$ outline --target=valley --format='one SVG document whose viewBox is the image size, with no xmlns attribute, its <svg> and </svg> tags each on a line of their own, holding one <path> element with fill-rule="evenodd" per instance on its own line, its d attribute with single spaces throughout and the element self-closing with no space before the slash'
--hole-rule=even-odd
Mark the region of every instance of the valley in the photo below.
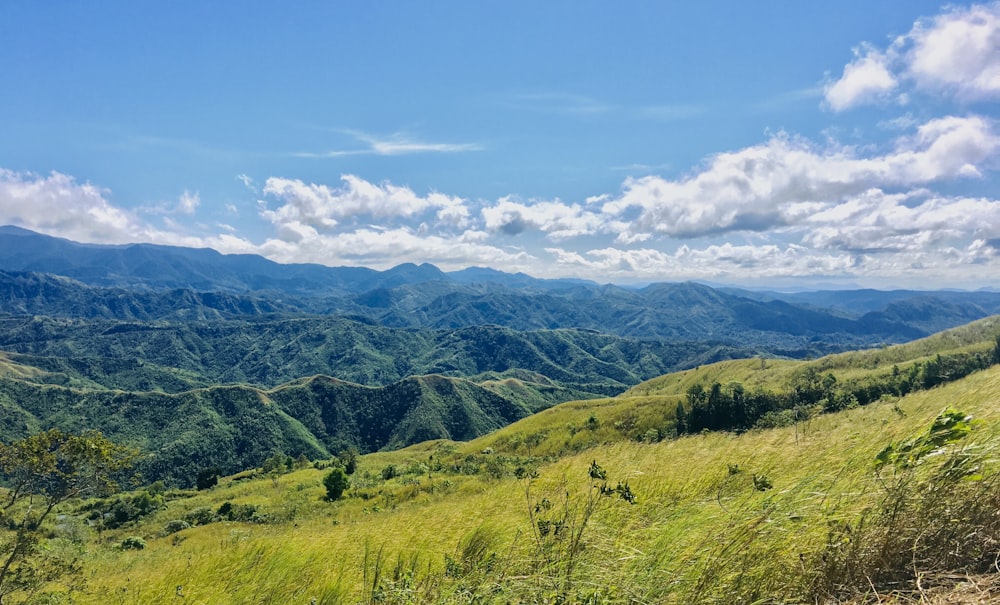
<svg viewBox="0 0 1000 605">
<path fill-rule="evenodd" d="M 11 560 L 18 575 L 2 581 L 3 602 L 58 602 L 69 595 L 78 603 L 221 603 L 660 602 L 866 602 L 872 588 L 905 599 L 916 589 L 950 595 L 973 589 L 950 579 L 961 573 L 993 587 L 988 560 L 1000 528 L 986 508 L 1000 502 L 992 450 L 1000 437 L 995 404 L 1000 396 L 1000 296 L 987 292 L 844 291 L 785 294 L 718 289 L 698 284 L 659 284 L 633 289 L 471 270 L 452 276 L 423 265 L 378 272 L 307 267 L 279 271 L 261 259 L 146 246 L 137 251 L 83 246 L 63 268 L 45 262 L 0 264 L 0 443 L 12 444 L 56 430 L 79 436 L 94 430 L 138 456 L 117 479 L 124 492 L 62 500 L 44 526 L 44 548 Z M 18 492 L 9 492 L 8 535 L 33 527 Z M 64 255 L 73 243 L 7 230 Z M 959 506 L 965 527 L 943 519 Z M 0 451 L 6 469 L 18 460 Z"/>
</svg>

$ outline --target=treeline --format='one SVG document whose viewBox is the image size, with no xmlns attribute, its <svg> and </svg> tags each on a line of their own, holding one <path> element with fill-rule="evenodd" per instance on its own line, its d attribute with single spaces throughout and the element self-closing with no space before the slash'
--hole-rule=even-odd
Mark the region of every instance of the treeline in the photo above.
<svg viewBox="0 0 1000 605">
<path fill-rule="evenodd" d="M 904 371 L 894 365 L 891 373 L 882 377 L 871 377 L 861 381 L 840 381 L 831 373 L 823 374 L 812 365 L 796 376 L 788 391 L 778 393 L 760 389 L 749 391 L 739 382 L 731 382 L 725 385 L 716 382 L 706 389 L 702 384 L 693 385 L 686 393 L 686 402 L 678 403 L 675 413 L 677 434 L 690 434 L 708 430 L 741 430 L 786 426 L 819 412 L 825 413 L 866 405 L 885 396 L 902 396 L 914 391 L 930 388 L 962 378 L 972 373 L 1000 363 L 1000 335 L 994 348 L 986 352 L 938 355 L 932 359 L 912 364 Z"/>
</svg>

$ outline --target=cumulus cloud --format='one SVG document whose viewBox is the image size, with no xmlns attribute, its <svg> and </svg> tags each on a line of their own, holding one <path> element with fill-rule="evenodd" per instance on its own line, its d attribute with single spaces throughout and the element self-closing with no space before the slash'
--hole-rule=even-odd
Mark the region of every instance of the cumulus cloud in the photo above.
<svg viewBox="0 0 1000 605">
<path fill-rule="evenodd" d="M 955 8 L 926 22 L 918 22 L 908 36 L 912 43 L 912 48 L 905 57 L 908 73 L 922 88 L 952 93 L 960 98 L 973 100 L 997 98 L 1000 94 L 1000 2 L 987 5 L 974 5 L 965 9 Z"/>
<path fill-rule="evenodd" d="M 880 190 L 874 189 L 806 217 L 803 225 L 809 230 L 803 241 L 813 247 L 865 252 L 882 251 L 916 252 L 977 239 L 985 240 L 1000 233 L 1000 201 L 983 198 L 949 197 L 931 195 L 925 191 L 902 194 L 888 194 Z"/>
<path fill-rule="evenodd" d="M 43 233 L 87 243 L 120 244 L 143 242 L 192 247 L 210 247 L 221 251 L 245 253 L 255 251 L 254 246 L 246 239 L 230 234 L 200 236 L 188 233 L 175 221 L 165 217 L 163 229 L 156 227 L 143 220 L 140 214 L 114 204 L 108 199 L 109 191 L 87 182 L 81 183 L 71 176 L 54 171 L 46 175 L 0 169 L 0 224 L 12 224 Z M 186 213 L 195 209 L 200 201 L 197 195 L 185 192 L 171 212 Z"/>
<path fill-rule="evenodd" d="M 127 241 L 146 228 L 135 215 L 112 204 L 104 197 L 109 192 L 89 183 L 80 183 L 70 176 L 54 171 L 45 176 L 27 172 L 18 172 L 0 169 L 0 224 L 15 224 L 31 229 L 89 242 L 98 241 L 117 243 Z"/>
<path fill-rule="evenodd" d="M 896 88 L 898 82 L 889 69 L 886 56 L 870 47 L 855 50 L 855 60 L 845 66 L 842 76 L 834 82 L 828 84 L 824 89 L 825 98 L 830 107 L 836 111 L 841 111 L 865 102 L 885 97 Z"/>
<path fill-rule="evenodd" d="M 733 231 L 761 232 L 793 224 L 819 209 L 874 187 L 919 185 L 942 179 L 973 177 L 980 174 L 980 165 L 1000 151 L 1000 138 L 991 121 L 979 116 L 939 118 L 922 125 L 914 136 L 898 138 L 891 152 L 864 157 L 851 147 L 837 146 L 819 147 L 803 139 L 780 134 L 763 144 L 713 156 L 702 170 L 679 180 L 670 180 L 655 176 L 626 180 L 621 195 L 604 201 L 601 211 L 607 216 L 622 217 L 631 212 L 638 213 L 619 238 L 620 242 L 634 241 L 643 234 L 656 234 L 679 238 L 697 237 Z"/>
<path fill-rule="evenodd" d="M 855 59 L 844 67 L 842 77 L 824 87 L 825 101 L 832 110 L 841 111 L 866 103 L 885 99 L 905 81 L 921 91 L 937 96 L 951 97 L 964 102 L 997 99 L 1000 95 L 1000 1 L 989 4 L 951 8 L 932 18 L 918 20 L 907 34 L 897 37 L 883 52 L 867 44 L 855 51 Z"/>
<path fill-rule="evenodd" d="M 851 255 L 843 253 L 819 253 L 794 244 L 781 246 L 772 244 L 758 245 L 737 245 L 726 243 L 719 245 L 710 245 L 700 248 L 683 245 L 671 252 L 651 248 L 629 249 L 610 247 L 590 250 L 582 253 L 558 248 L 546 248 L 557 264 L 568 270 L 584 271 L 605 276 L 613 280 L 662 280 L 665 274 L 674 279 L 724 280 L 731 281 L 746 280 L 751 274 L 756 279 L 762 278 L 800 276 L 841 276 L 850 271 L 855 262 Z"/>
<path fill-rule="evenodd" d="M 672 252 L 649 248 L 625 249 L 611 247 L 577 252 L 560 248 L 546 248 L 554 260 L 552 274 L 578 274 L 599 276 L 610 281 L 628 281 L 697 280 L 752 284 L 789 282 L 797 284 L 842 282 L 883 288 L 888 283 L 903 287 L 925 288 L 932 284 L 937 286 L 982 284 L 984 272 L 1000 270 L 1000 253 L 982 239 L 963 247 L 929 248 L 925 250 L 871 254 L 815 249 L 795 244 L 738 245 L 729 243 L 699 247 L 684 245 Z"/>
<path fill-rule="evenodd" d="M 353 175 L 341 176 L 342 187 L 334 188 L 320 184 L 307 184 L 300 180 L 273 177 L 266 180 L 263 194 L 275 197 L 283 203 L 276 209 L 264 209 L 260 215 L 279 228 L 289 227 L 298 232 L 303 227 L 321 230 L 329 230 L 335 227 L 342 218 L 364 216 L 376 218 L 395 217 L 412 217 L 431 209 L 437 209 L 441 219 L 452 224 L 461 223 L 468 213 L 461 198 L 437 193 L 420 196 L 408 187 L 397 186 L 390 183 L 374 184 Z"/>
<path fill-rule="evenodd" d="M 108 190 L 57 172 L 44 175 L 0 170 L 0 221 L 80 241 L 110 243 L 142 242 L 214 248 L 225 253 L 257 253 L 281 262 L 315 262 L 330 265 L 363 265 L 383 269 L 404 262 L 431 262 L 447 270 L 479 265 L 547 277 L 580 276 L 610 281 L 649 281 L 689 279 L 737 282 L 751 275 L 758 279 L 812 278 L 891 281 L 895 285 L 982 283 L 983 277 L 1000 271 L 1000 201 L 986 196 L 954 194 L 965 180 L 993 178 L 1000 149 L 1000 134 L 993 119 L 969 113 L 918 122 L 911 114 L 880 129 L 896 138 L 878 146 L 849 146 L 830 139 L 822 143 L 779 132 L 759 144 L 711 156 L 689 173 L 673 179 L 655 175 L 626 179 L 618 192 L 593 194 L 579 203 L 505 196 L 495 200 L 471 200 L 434 191 L 422 192 L 386 181 L 374 183 L 349 173 L 331 185 L 281 177 L 267 178 L 260 187 L 245 174 L 238 177 L 258 204 L 256 216 L 265 230 L 261 240 L 251 241 L 230 225 L 186 227 L 180 222 L 203 206 L 200 194 L 186 191 L 175 201 L 131 209 L 113 203 Z M 952 194 L 936 192 L 945 183 Z"/>
<path fill-rule="evenodd" d="M 562 239 L 596 233 L 604 227 L 605 219 L 598 214 L 587 210 L 577 204 L 566 204 L 558 200 L 552 201 L 536 201 L 529 203 L 518 202 L 509 197 L 499 199 L 496 204 L 481 209 L 486 229 L 493 231 L 499 231 L 509 235 L 516 235 L 528 229 L 535 229 L 543 232 L 553 239 Z"/>
</svg>

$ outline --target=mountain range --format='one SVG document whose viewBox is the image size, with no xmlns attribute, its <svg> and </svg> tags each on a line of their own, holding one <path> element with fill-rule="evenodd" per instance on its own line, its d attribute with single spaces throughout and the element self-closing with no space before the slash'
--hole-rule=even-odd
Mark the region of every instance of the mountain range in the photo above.
<svg viewBox="0 0 1000 605">
<path fill-rule="evenodd" d="M 382 272 L 364 268 L 277 264 L 261 257 L 145 244 L 109 246 L 76 243 L 12 227 L 0 229 L 0 440 L 16 439 L 44 428 L 97 428 L 148 453 L 142 467 L 146 476 L 186 485 L 204 464 L 231 472 L 257 465 L 274 451 L 322 458 L 350 445 L 366 451 L 399 447 L 430 439 L 471 439 L 558 403 L 616 395 L 645 380 L 723 360 L 745 358 L 812 358 L 843 351 L 905 342 L 1000 312 L 1000 292 L 843 291 L 787 293 L 709 287 L 698 283 L 664 283 L 632 288 L 579 280 L 547 280 L 481 268 L 446 273 L 431 265 L 402 265 Z"/>
<path fill-rule="evenodd" d="M 212 250 L 138 244 L 115 246 L 76 243 L 9 226 L 0 228 L 0 313 L 151 321 L 163 319 L 210 319 L 282 314 L 342 316 L 389 327 L 449 329 L 494 324 L 522 331 L 571 327 L 642 339 L 709 339 L 758 346 L 771 353 L 800 357 L 877 344 L 903 342 L 1000 312 L 1000 292 L 858 290 L 786 293 L 710 287 L 692 282 L 655 284 L 636 289 L 579 280 L 548 280 L 477 267 L 448 273 L 428 264 L 404 264 L 385 271 L 354 267 L 327 267 L 319 265 L 282 265 L 254 255 L 224 255 Z"/>
</svg>

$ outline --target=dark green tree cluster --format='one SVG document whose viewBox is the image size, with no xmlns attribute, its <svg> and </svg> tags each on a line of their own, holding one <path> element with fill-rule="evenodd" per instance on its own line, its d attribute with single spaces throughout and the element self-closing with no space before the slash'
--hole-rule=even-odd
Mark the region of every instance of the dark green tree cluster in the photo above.
<svg viewBox="0 0 1000 605">
<path fill-rule="evenodd" d="M 723 385 L 717 382 L 706 389 L 702 384 L 695 384 L 687 390 L 685 403 L 679 403 L 675 412 L 677 434 L 692 434 L 707 430 L 747 430 L 780 413 L 787 414 L 792 420 L 808 416 L 812 410 L 820 409 L 824 412 L 832 412 L 873 402 L 886 395 L 902 396 L 914 391 L 930 388 L 956 380 L 1000 362 L 1000 336 L 995 348 L 986 353 L 962 353 L 944 356 L 939 354 L 929 360 L 912 364 L 905 372 L 894 366 L 892 372 L 884 378 L 859 382 L 839 382 L 832 373 L 821 374 L 815 367 L 809 366 L 796 376 L 788 391 L 779 393 L 763 390 L 747 391 L 741 383 L 733 382 Z"/>
<path fill-rule="evenodd" d="M 114 529 L 135 521 L 165 507 L 162 482 L 158 482 L 146 488 L 130 493 L 92 501 L 81 507 L 80 511 L 88 513 L 87 516 L 91 523 L 106 529 Z"/>
</svg>

